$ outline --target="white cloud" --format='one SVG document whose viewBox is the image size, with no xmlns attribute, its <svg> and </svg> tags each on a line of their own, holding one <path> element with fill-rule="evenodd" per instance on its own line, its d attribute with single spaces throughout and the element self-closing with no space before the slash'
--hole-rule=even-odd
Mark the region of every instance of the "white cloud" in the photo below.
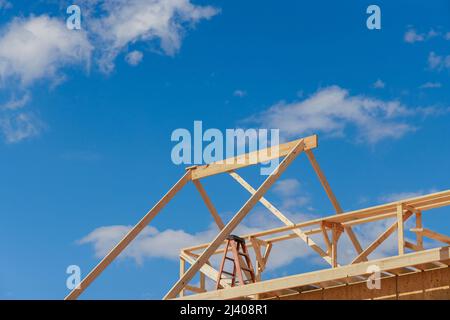
<svg viewBox="0 0 450 320">
<path fill-rule="evenodd" d="M 375 88 L 380 89 L 385 88 L 385 84 L 381 79 L 377 79 L 373 84 L 373 86 L 372 84 L 373 88 Z"/>
<path fill-rule="evenodd" d="M 441 35 L 441 33 L 434 30 L 435 29 L 430 29 L 428 32 L 424 33 L 418 33 L 414 28 L 410 27 L 409 28 L 404 35 L 404 41 L 408 43 L 423 42 Z"/>
<path fill-rule="evenodd" d="M 147 226 L 144 230 L 120 256 L 122 258 L 130 258 L 141 264 L 145 258 L 160 258 L 172 260 L 178 260 L 180 249 L 198 244 L 210 242 L 219 232 L 216 224 L 211 224 L 206 230 L 195 233 L 189 233 L 183 230 L 177 230 L 169 229 L 160 231 L 151 226 Z M 93 245 L 95 256 L 101 258 L 130 230 L 131 226 L 111 226 L 99 227 L 77 242 L 81 244 L 89 244 Z M 269 271 L 287 265 L 297 258 L 305 257 L 313 253 L 301 240 L 297 239 L 276 244 L 276 250 L 272 250 L 272 258 L 268 266 Z M 289 206 L 285 201 L 300 196 L 299 183 L 294 179 L 288 179 L 279 181 L 275 193 L 280 201 L 279 207 L 288 218 L 295 222 L 304 221 L 313 217 L 309 214 L 297 213 L 301 205 Z M 258 208 L 253 211 L 241 222 L 233 233 L 241 235 L 278 227 L 284 224 L 265 208 Z M 234 213 L 222 214 L 224 221 Z M 219 260 L 213 258 L 212 263 L 218 264 Z"/>
<path fill-rule="evenodd" d="M 416 191 L 404 192 L 393 193 L 381 196 L 380 200 L 384 202 L 392 202 L 405 199 L 416 197 L 427 194 L 437 192 L 437 190 L 433 188 L 432 189 L 426 190 L 420 190 Z"/>
<path fill-rule="evenodd" d="M 18 80 L 21 84 L 26 86 L 36 80 L 47 78 L 57 82 L 60 77 L 59 70 L 65 66 L 76 65 L 89 65 L 92 48 L 85 33 L 78 31 L 71 31 L 67 29 L 62 19 L 52 18 L 45 15 L 37 17 L 32 16 L 28 18 L 16 18 L 11 22 L 2 30 L 0 38 L 0 86 L 4 85 L 9 80 Z"/>
<path fill-rule="evenodd" d="M 247 92 L 243 90 L 238 89 L 234 91 L 233 94 L 233 95 L 237 97 L 241 97 L 241 98 L 246 96 L 247 94 Z"/>
<path fill-rule="evenodd" d="M 126 55 L 125 59 L 128 64 L 132 66 L 136 66 L 142 61 L 143 57 L 143 53 L 140 51 L 135 50 L 131 52 L 130 52 Z"/>
<path fill-rule="evenodd" d="M 17 114 L 0 115 L 0 131 L 3 135 L 6 143 L 16 143 L 29 138 L 39 135 L 43 127 L 42 123 L 36 116 L 29 112 L 21 112 Z"/>
<path fill-rule="evenodd" d="M 425 39 L 425 38 L 424 34 L 418 34 L 415 29 L 408 29 L 404 36 L 404 41 L 408 43 L 412 43 L 424 41 Z"/>
<path fill-rule="evenodd" d="M 284 211 L 287 210 L 294 209 L 305 206 L 310 202 L 310 198 L 308 194 L 304 191 L 300 189 L 300 182 L 296 179 L 285 179 L 277 182 L 274 186 L 272 191 L 281 198 L 281 204 L 280 208 Z"/>
<path fill-rule="evenodd" d="M 348 91 L 337 86 L 331 86 L 321 89 L 303 101 L 295 101 L 290 103 L 280 102 L 266 110 L 245 120 L 245 122 L 259 125 L 266 128 L 278 128 L 287 138 L 302 136 L 313 133 L 322 133 L 337 137 L 344 137 L 349 130 L 356 129 L 356 136 L 358 141 L 366 142 L 372 144 L 388 138 L 393 139 L 399 138 L 416 129 L 413 125 L 404 121 L 409 117 L 420 114 L 430 114 L 434 113 L 434 108 L 408 108 L 397 101 L 385 101 L 361 95 L 351 96 Z"/>
<path fill-rule="evenodd" d="M 91 15 L 85 20 L 88 24 L 88 28 L 92 33 L 96 43 L 101 50 L 99 61 L 101 69 L 109 73 L 114 67 L 114 59 L 122 50 L 139 41 L 149 43 L 157 41 L 164 54 L 173 55 L 179 50 L 186 26 L 193 25 L 203 19 L 209 19 L 218 13 L 217 9 L 210 6 L 201 6 L 192 4 L 189 0 L 156 0 L 152 1 L 142 0 L 86 0 L 87 12 L 95 12 L 95 16 Z M 101 12 L 99 16 L 97 11 Z"/>
<path fill-rule="evenodd" d="M 14 96 L 8 101 L 2 105 L 0 105 L 0 111 L 13 110 L 20 109 L 27 105 L 31 99 L 31 97 L 30 93 L 26 92 L 26 93 L 21 96 L 23 97 L 18 98 Z"/>
<path fill-rule="evenodd" d="M 0 30 L 0 90 L 7 92 L 14 98 L 0 106 L 0 116 L 1 122 L 0 131 L 9 143 L 18 142 L 38 134 L 42 125 L 28 112 L 12 114 L 6 110 L 22 108 L 31 100 L 29 95 L 25 95 L 22 100 L 16 99 L 13 93 L 27 90 L 38 81 L 47 80 L 52 88 L 67 78 L 63 70 L 70 67 L 84 67 L 89 71 L 92 60 L 96 62 L 99 69 L 106 72 L 113 71 L 114 62 L 118 54 L 138 42 L 143 42 L 154 50 L 159 46 L 165 54 L 172 55 L 178 51 L 185 31 L 203 19 L 209 19 L 220 11 L 210 6 L 193 5 L 189 0 L 80 0 L 79 4 L 83 9 L 82 30 L 68 30 L 62 17 L 51 17 L 47 15 L 14 18 Z M 138 65 L 142 59 L 142 52 L 133 50 L 124 59 L 131 65 Z M 12 5 L 9 1 L 0 0 L 0 8 L 6 9 Z"/>
<path fill-rule="evenodd" d="M 423 84 L 418 88 L 424 89 L 437 88 L 441 88 L 442 86 L 443 85 L 439 82 L 427 82 Z"/>
<path fill-rule="evenodd" d="M 300 186 L 300 182 L 296 179 L 288 178 L 290 179 L 287 179 L 281 180 L 277 182 L 276 183 L 273 188 L 273 192 L 284 198 L 293 196 L 294 195 L 299 192 Z"/>
<path fill-rule="evenodd" d="M 444 56 L 437 55 L 435 52 L 430 52 L 429 56 L 428 57 L 428 65 L 430 69 L 440 71 L 444 69 L 450 69 L 450 55 Z"/>
<path fill-rule="evenodd" d="M 180 249 L 211 241 L 218 233 L 217 227 L 213 223 L 206 230 L 195 233 L 189 233 L 183 230 L 177 230 L 169 229 L 161 231 L 151 226 L 147 226 L 144 230 L 124 251 L 120 256 L 120 259 L 129 258 L 140 264 L 149 258 L 160 258 L 178 262 Z M 308 263 L 315 263 L 327 266 L 323 259 L 319 256 L 300 239 L 294 238 L 290 240 L 275 243 L 270 256 L 266 270 L 270 272 L 289 265 L 297 259 L 307 259 Z M 92 245 L 97 258 L 103 258 L 117 242 L 130 230 L 131 226 L 116 225 L 97 228 L 77 242 Z M 267 210 L 254 209 L 241 223 L 233 233 L 241 235 L 278 227 L 284 225 Z M 353 228 L 362 246 L 366 247 L 391 225 L 396 219 L 387 219 L 366 224 L 359 225 Z M 280 197 L 281 207 L 285 207 L 284 201 L 301 194 L 301 186 L 296 179 L 286 179 L 279 182 L 273 192 Z M 346 235 L 342 235 L 339 242 L 339 263 L 344 264 L 351 262 L 356 255 L 354 247 Z M 394 232 L 369 258 L 373 259 L 379 258 L 395 254 L 397 247 L 397 239 Z M 289 210 L 281 210 L 289 219 L 296 223 L 318 217 L 313 215 L 298 213 L 298 207 L 294 213 Z M 407 192 L 387 195 L 380 199 L 393 201 L 435 191 L 434 189 L 427 191 Z M 325 248 L 323 238 L 319 233 L 310 237 L 321 247 Z M 212 265 L 216 267 L 221 259 L 218 255 L 211 259 Z M 250 251 L 254 262 L 253 250 Z M 413 223 L 409 220 L 407 224 Z"/>
</svg>

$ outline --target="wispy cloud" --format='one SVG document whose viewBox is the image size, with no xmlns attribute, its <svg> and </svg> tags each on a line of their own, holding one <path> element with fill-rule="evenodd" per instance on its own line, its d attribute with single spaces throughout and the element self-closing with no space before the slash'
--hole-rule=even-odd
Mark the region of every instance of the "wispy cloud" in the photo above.
<svg viewBox="0 0 450 320">
<path fill-rule="evenodd" d="M 34 81 L 46 78 L 54 81 L 60 79 L 59 69 L 67 66 L 84 64 L 88 67 L 92 49 L 85 32 L 69 32 L 62 20 L 43 15 L 38 17 L 32 16 L 28 18 L 16 18 L 5 27 L 0 38 L 0 85 L 4 86 L 9 81 L 18 80 L 23 86 L 28 86 Z"/>
<path fill-rule="evenodd" d="M 32 14 L 27 17 L 15 17 L 0 29 L 0 93 L 11 96 L 10 100 L 0 104 L 1 133 L 9 143 L 18 142 L 37 135 L 42 126 L 37 124 L 37 117 L 28 112 L 11 114 L 5 111 L 24 107 L 31 100 L 30 89 L 38 82 L 47 82 L 51 88 L 66 80 L 68 68 L 83 68 L 89 72 L 92 65 L 103 72 L 112 72 L 117 56 L 139 42 L 145 43 L 152 51 L 159 50 L 162 54 L 173 55 L 179 50 L 185 31 L 201 20 L 208 19 L 217 14 L 219 10 L 210 6 L 193 5 L 190 0 L 157 0 L 153 1 L 139 0 L 80 0 L 78 4 L 83 7 L 83 17 L 82 30 L 67 30 L 64 20 L 59 17 L 52 17 L 46 14 L 38 16 Z M 125 57 L 125 61 L 135 67 L 141 62 L 143 55 L 142 51 L 132 50 Z M 10 8 L 11 2 L 0 0 L 0 8 L 5 9 Z M 24 96 L 22 101 L 15 97 L 19 93 Z"/>
<path fill-rule="evenodd" d="M 33 113 L 29 112 L 21 112 L 16 114 L 0 115 L 0 131 L 4 137 L 5 143 L 16 143 L 29 138 L 39 135 L 44 127 L 44 125 Z"/>
<path fill-rule="evenodd" d="M 233 92 L 233 96 L 243 98 L 241 97 L 245 97 L 247 94 L 248 93 L 244 90 L 238 89 Z"/>
<path fill-rule="evenodd" d="M 372 87 L 378 89 L 386 88 L 385 87 L 385 81 L 384 83 L 381 79 L 377 79 L 373 84 Z"/>
<path fill-rule="evenodd" d="M 436 31 L 436 30 L 432 28 L 430 29 L 426 32 L 418 32 L 413 26 L 409 26 L 407 30 L 404 35 L 404 41 L 408 43 L 424 42 L 437 37 L 447 40 L 449 39 L 448 36 L 449 32 L 446 33 L 441 31 Z"/>
<path fill-rule="evenodd" d="M 437 189 L 432 188 L 432 189 L 425 190 L 407 191 L 395 193 L 392 193 L 380 196 L 379 199 L 380 200 L 384 202 L 392 202 L 405 199 L 416 197 L 427 194 L 437 192 Z"/>
<path fill-rule="evenodd" d="M 115 57 L 128 47 L 138 42 L 153 44 L 153 50 L 160 48 L 164 54 L 173 55 L 179 50 L 185 30 L 190 26 L 194 25 L 201 20 L 209 19 L 220 11 L 212 6 L 193 5 L 189 0 L 157 0 L 153 1 L 139 0 L 126 1 L 122 0 L 82 0 L 87 12 L 85 20 L 92 40 L 96 47 L 97 61 L 101 70 L 108 72 L 113 70 Z"/>
<path fill-rule="evenodd" d="M 161 231 L 151 226 L 147 226 L 144 230 L 120 256 L 121 259 L 132 259 L 139 264 L 144 263 L 146 259 L 156 258 L 177 261 L 180 249 L 198 244 L 210 242 L 218 232 L 217 227 L 213 223 L 206 230 L 194 233 L 190 233 L 183 230 L 166 229 Z M 289 265 L 298 259 L 305 259 L 306 263 L 327 265 L 319 256 L 300 239 L 294 238 L 292 240 L 275 243 L 267 267 L 268 272 L 272 272 Z M 114 245 L 130 230 L 131 226 L 116 225 L 112 226 L 99 227 L 77 242 L 92 245 L 97 259 L 105 256 Z M 299 222 L 318 217 L 315 215 L 300 213 L 302 205 L 297 206 L 291 210 L 285 205 L 285 201 L 289 201 L 292 197 L 302 196 L 301 184 L 296 179 L 286 179 L 280 181 L 273 190 L 273 194 L 278 196 L 280 204 L 278 208 L 283 208 L 282 212 L 292 221 Z M 241 235 L 282 226 L 281 222 L 266 210 L 255 210 L 232 232 Z M 395 219 L 387 219 L 367 224 L 363 224 L 353 228 L 363 248 L 367 246 L 392 224 Z M 339 251 L 340 249 L 339 263 L 349 263 L 356 255 L 352 244 L 347 236 L 343 235 L 340 239 Z M 379 258 L 394 254 L 397 247 L 397 240 L 394 233 L 369 257 L 374 258 Z M 403 192 L 386 195 L 379 198 L 385 201 L 394 201 L 436 191 L 432 189 L 412 192 Z M 325 248 L 323 237 L 317 234 L 310 237 L 321 247 Z M 217 256 L 211 260 L 213 266 L 217 266 L 219 260 Z"/>
<path fill-rule="evenodd" d="M 120 257 L 132 259 L 141 264 L 147 258 L 160 258 L 177 261 L 180 250 L 186 247 L 209 242 L 218 234 L 218 227 L 212 223 L 206 230 L 194 233 L 190 233 L 183 230 L 166 229 L 161 231 L 151 226 L 146 227 L 140 235 L 123 253 Z M 131 228 L 131 226 L 118 225 L 99 227 L 77 242 L 81 244 L 90 244 L 94 247 L 95 256 L 99 258 L 104 256 Z M 296 222 L 311 218 L 310 214 L 297 213 L 303 205 L 298 203 L 294 207 L 288 203 L 291 199 L 303 196 L 299 188 L 299 182 L 294 179 L 286 179 L 279 182 L 274 190 L 274 195 L 278 198 L 279 207 L 288 218 Z M 298 258 L 305 257 L 313 253 L 301 240 L 281 242 L 272 253 L 272 258 L 268 266 L 270 270 L 285 266 Z M 265 208 L 260 208 L 250 213 L 233 233 L 243 235 L 284 225 Z M 232 215 L 231 213 L 221 214 L 224 219 Z M 214 259 L 212 263 L 219 263 Z"/>
<path fill-rule="evenodd" d="M 418 88 L 424 89 L 441 88 L 442 86 L 443 85 L 439 82 L 427 82 L 423 84 Z"/>
<path fill-rule="evenodd" d="M 450 69 L 450 55 L 439 55 L 434 52 L 430 52 L 428 58 L 428 67 L 432 70 L 442 71 L 442 70 L 446 69 Z"/>
<path fill-rule="evenodd" d="M 373 144 L 385 139 L 398 139 L 408 133 L 416 130 L 416 126 L 410 122 L 415 116 L 432 114 L 439 111 L 431 107 L 423 108 L 414 108 L 408 107 L 396 100 L 386 101 L 362 95 L 351 96 L 349 91 L 338 86 L 330 86 L 319 90 L 306 99 L 287 103 L 282 101 L 272 106 L 265 111 L 248 118 L 243 122 L 259 125 L 266 128 L 279 128 L 281 133 L 288 137 L 296 137 L 314 133 L 321 133 L 336 137 L 343 137 L 353 130 L 357 141 Z"/>
<path fill-rule="evenodd" d="M 128 64 L 132 66 L 136 66 L 141 62 L 143 58 L 143 54 L 141 51 L 135 50 L 130 52 L 126 55 L 125 59 Z"/>
</svg>

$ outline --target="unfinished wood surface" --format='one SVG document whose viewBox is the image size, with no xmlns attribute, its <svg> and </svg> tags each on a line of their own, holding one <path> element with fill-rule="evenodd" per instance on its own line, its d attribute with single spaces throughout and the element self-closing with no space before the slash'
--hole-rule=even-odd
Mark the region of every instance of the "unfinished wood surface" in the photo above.
<svg viewBox="0 0 450 320">
<path fill-rule="evenodd" d="M 251 237 L 250 240 L 254 250 L 256 262 L 256 275 L 259 277 L 261 273 L 264 269 L 265 265 L 263 257 L 261 253 L 261 248 L 259 244 L 254 237 Z"/>
<path fill-rule="evenodd" d="M 216 282 L 218 275 L 218 270 L 214 269 L 213 267 L 206 263 L 200 268 L 200 274 L 202 274 L 215 282 Z M 195 263 L 196 259 L 183 252 L 180 255 L 183 259 L 191 265 Z M 230 287 L 229 280 L 225 279 L 224 279 L 220 281 L 220 285 L 223 287 Z"/>
<path fill-rule="evenodd" d="M 421 229 L 423 226 L 422 216 L 422 212 L 421 211 L 417 211 L 415 216 L 416 218 L 416 228 Z M 423 249 L 423 235 L 420 233 L 416 233 L 416 240 L 417 246 L 421 249 Z"/>
<path fill-rule="evenodd" d="M 287 294 L 276 298 L 282 300 L 327 300 L 329 299 L 338 300 L 426 300 L 430 299 L 437 300 L 450 300 L 450 268 L 441 268 L 397 276 L 392 276 L 380 279 L 380 289 L 370 290 L 365 281 L 344 286 L 332 288 L 327 288 L 319 290 L 307 290 L 294 294 Z"/>
<path fill-rule="evenodd" d="M 191 296 L 182 297 L 185 299 L 231 299 L 242 298 L 251 295 L 267 293 L 274 291 L 300 287 L 328 281 L 335 281 L 339 279 L 344 279 L 355 276 L 368 274 L 368 267 L 372 265 L 377 265 L 381 271 L 387 271 L 398 268 L 403 268 L 413 265 L 448 260 L 450 259 L 450 247 L 443 247 L 391 257 L 365 262 L 353 265 L 348 265 L 337 268 L 317 271 L 259 282 L 240 287 L 235 287 L 224 290 L 213 291 Z"/>
<path fill-rule="evenodd" d="M 398 254 L 403 256 L 404 252 L 404 240 L 405 242 L 404 235 L 404 205 L 401 203 L 397 205 L 397 226 L 398 246 Z"/>
<path fill-rule="evenodd" d="M 333 206 L 338 214 L 342 213 L 343 211 L 325 176 L 318 163 L 311 149 L 306 151 L 307 156 L 316 174 Z M 345 230 L 355 249 L 358 254 L 362 252 L 362 248 L 355 234 L 350 226 L 345 226 Z"/>
<path fill-rule="evenodd" d="M 365 223 L 376 221 L 389 218 L 396 218 L 397 214 L 397 207 L 398 201 L 393 202 L 381 205 L 352 211 L 340 214 L 336 214 L 294 224 L 290 226 L 283 226 L 240 236 L 244 238 L 252 237 L 259 238 L 296 229 L 302 229 L 308 227 L 317 227 L 310 230 L 316 230 L 312 233 L 320 232 L 320 224 L 324 222 L 339 222 L 343 224 L 350 223 L 354 225 Z M 401 201 L 410 205 L 414 204 L 415 208 L 425 211 L 450 205 L 447 199 L 450 199 L 450 190 L 443 191 L 427 195 L 416 197 L 404 200 Z M 203 249 L 207 247 L 210 243 L 206 243 L 185 248 L 184 250 L 194 251 Z M 425 202 L 427 205 L 422 206 Z"/>
<path fill-rule="evenodd" d="M 414 228 L 413 229 L 409 229 L 413 232 L 415 232 L 431 239 L 432 239 L 448 244 L 450 244 L 450 237 L 447 236 L 433 231 L 425 228 L 417 228 L 419 229 Z"/>
<path fill-rule="evenodd" d="M 391 225 L 364 250 L 351 262 L 352 264 L 360 262 L 370 254 L 377 248 L 391 235 L 397 230 L 398 226 L 398 222 L 397 221 Z M 403 217 L 403 221 L 405 221 L 410 217 L 412 216 L 412 212 L 407 212 Z"/>
<path fill-rule="evenodd" d="M 320 225 L 321 229 L 325 244 L 326 244 L 327 249 L 327 253 L 330 254 L 331 254 L 332 248 L 332 244 L 329 238 L 328 233 L 328 232 L 325 225 L 323 223 Z"/>
<path fill-rule="evenodd" d="M 180 256 L 180 266 L 179 264 L 180 270 L 179 275 L 180 277 L 184 274 L 185 270 L 186 261 Z M 180 296 L 184 296 L 184 290 L 181 290 L 180 292 Z"/>
<path fill-rule="evenodd" d="M 318 144 L 317 141 L 317 135 L 307 137 L 303 138 L 275 146 L 260 150 L 248 153 L 209 164 L 200 166 L 194 166 L 188 169 L 192 172 L 192 179 L 194 180 L 230 171 L 268 161 L 278 158 L 286 156 L 299 142 L 303 142 L 306 150 L 316 148 Z M 256 161 L 252 161 L 252 159 L 256 159 Z"/>
<path fill-rule="evenodd" d="M 199 192 L 208 209 L 217 225 L 220 230 L 224 228 L 224 224 L 215 207 L 212 203 L 204 188 L 199 180 L 193 180 L 193 182 L 195 186 Z"/>
<path fill-rule="evenodd" d="M 223 242 L 225 239 L 235 228 L 255 205 L 266 192 L 277 180 L 285 170 L 292 162 L 305 148 L 305 144 L 303 140 L 300 140 L 292 149 L 274 171 L 262 184 L 254 195 L 252 195 L 239 211 L 235 215 L 203 252 L 196 261 L 177 282 L 166 295 L 163 299 L 168 299 L 176 297 L 185 284 L 187 284 L 202 266 Z"/>
<path fill-rule="evenodd" d="M 70 300 L 76 299 L 101 273 L 128 245 L 150 222 L 160 211 L 175 195 L 191 178 L 190 172 L 186 172 L 183 176 L 156 204 L 125 236 L 100 262 L 80 283 L 75 289 L 73 289 L 65 299 Z"/>
</svg>

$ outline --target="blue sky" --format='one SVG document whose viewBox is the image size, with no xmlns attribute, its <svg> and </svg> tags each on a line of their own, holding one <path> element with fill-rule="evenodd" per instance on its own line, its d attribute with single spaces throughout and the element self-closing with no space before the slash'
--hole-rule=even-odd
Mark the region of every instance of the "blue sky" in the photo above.
<svg viewBox="0 0 450 320">
<path fill-rule="evenodd" d="M 106 8 L 103 1 L 84 0 L 78 2 L 82 11 L 82 31 L 65 29 L 67 1 L 0 1 L 0 249 L 3 255 L 0 271 L 0 298 L 15 299 L 22 298 L 61 299 L 69 292 L 65 285 L 67 265 L 80 265 L 83 277 L 98 261 L 99 256 L 129 226 L 134 224 L 184 172 L 184 167 L 173 165 L 170 156 L 174 143 L 170 141 L 171 132 L 178 128 L 192 129 L 194 120 L 201 120 L 205 128 L 227 129 L 240 126 L 278 128 L 286 139 L 318 132 L 320 146 L 315 153 L 344 209 L 350 210 L 404 197 L 448 189 L 450 145 L 449 139 L 450 5 L 448 1 L 377 1 L 382 13 L 382 30 L 367 30 L 366 25 L 368 1 L 264 1 L 159 1 L 149 5 L 146 1 L 110 1 Z M 178 276 L 177 246 L 209 238 L 215 231 L 213 221 L 193 186 L 188 186 L 153 222 L 140 244 L 108 268 L 84 294 L 83 298 L 159 299 L 171 286 Z M 332 209 L 304 156 L 296 161 L 268 197 L 296 220 L 333 213 Z M 228 176 L 219 176 L 205 181 L 204 185 L 222 216 L 227 220 L 249 196 Z M 279 263 L 268 270 L 269 277 L 291 274 L 323 267 L 298 243 L 280 250 Z M 277 225 L 261 207 L 257 207 L 254 214 L 244 221 L 244 228 L 250 230 Z M 448 210 L 441 209 L 426 216 L 425 223 L 448 235 Z M 254 167 L 241 172 L 255 187 L 263 180 Z M 164 16 L 151 14 L 155 8 L 163 8 Z M 143 24 L 131 23 L 136 18 L 145 17 Z M 168 244 L 167 250 L 158 249 L 157 243 Z M 362 230 L 370 238 L 372 230 Z"/>
</svg>

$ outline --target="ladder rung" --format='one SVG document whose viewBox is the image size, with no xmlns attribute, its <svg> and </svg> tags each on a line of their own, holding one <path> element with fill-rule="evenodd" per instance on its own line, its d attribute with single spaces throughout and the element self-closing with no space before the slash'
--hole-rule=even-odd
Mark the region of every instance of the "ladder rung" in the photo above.
<svg viewBox="0 0 450 320">
<path fill-rule="evenodd" d="M 229 274 L 227 275 L 234 276 L 233 274 L 226 271 L 222 271 L 222 273 Z"/>
<path fill-rule="evenodd" d="M 227 256 L 224 258 L 230 260 L 234 262 L 234 258 L 231 258 Z"/>
<path fill-rule="evenodd" d="M 237 253 L 243 256 L 248 256 L 246 257 L 250 256 L 246 253 L 242 252 L 239 252 Z"/>
<path fill-rule="evenodd" d="M 245 267 L 241 267 L 241 269 L 247 271 L 251 273 L 253 273 L 253 270 L 250 269 Z"/>
</svg>

